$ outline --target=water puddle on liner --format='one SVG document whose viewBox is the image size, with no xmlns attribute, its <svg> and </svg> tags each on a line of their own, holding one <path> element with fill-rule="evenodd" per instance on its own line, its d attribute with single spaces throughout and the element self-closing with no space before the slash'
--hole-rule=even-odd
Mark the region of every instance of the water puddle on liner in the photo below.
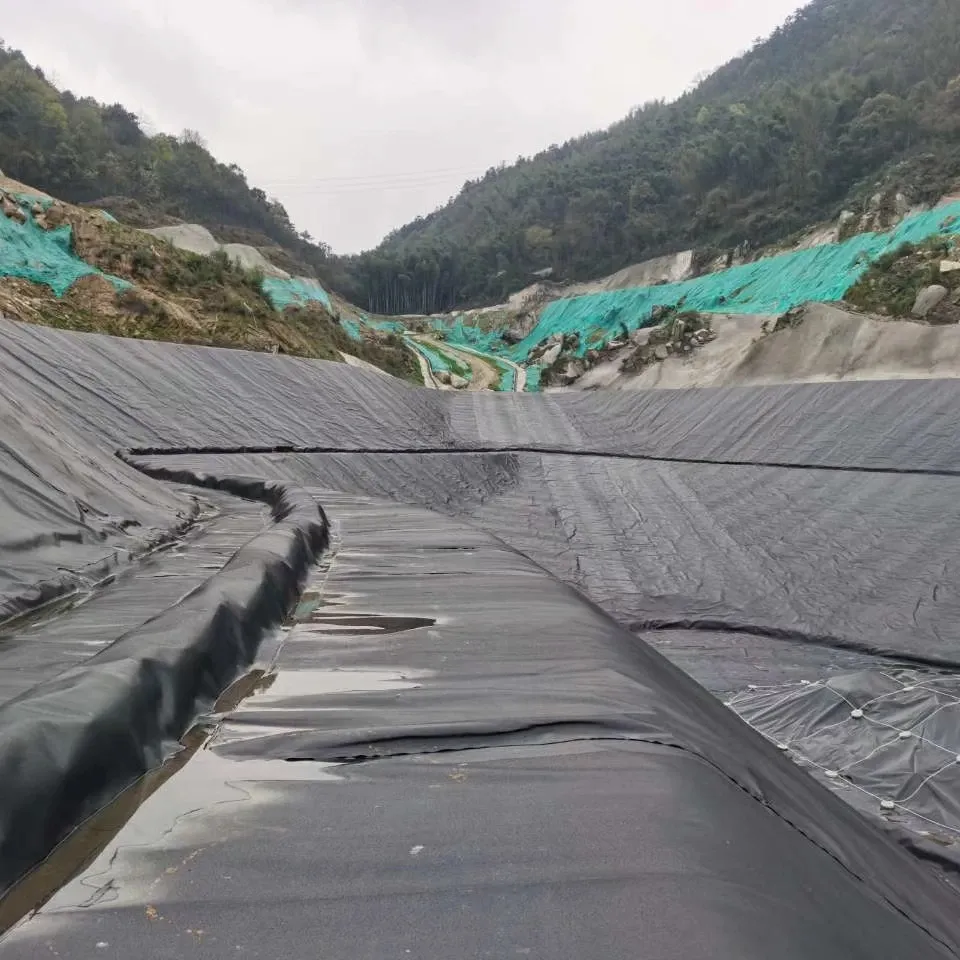
<svg viewBox="0 0 960 960">
<path fill-rule="evenodd" d="M 205 727 L 196 727 L 183 740 L 183 750 L 132 785 L 66 838 L 53 853 L 0 900 L 0 934 L 34 936 L 50 932 L 59 917 L 77 908 L 92 908 L 142 902 L 185 863 L 181 852 L 226 842 L 235 828 L 232 818 L 221 816 L 237 807 L 276 802 L 277 790 L 285 784 L 306 782 L 336 784 L 342 779 L 333 772 L 337 764 L 314 762 L 294 766 L 275 759 L 225 757 L 213 750 L 220 738 Z M 244 680 L 252 686 L 267 679 L 259 670 Z M 173 864 L 156 873 L 157 857 Z M 235 737 L 231 729 L 228 740 L 243 739 L 245 730 Z M 42 906 L 42 917 L 29 917 Z"/>
<path fill-rule="evenodd" d="M 274 702 L 295 700 L 299 698 L 350 693 L 372 693 L 416 689 L 423 685 L 417 682 L 433 675 L 432 671 L 421 671 L 392 668 L 281 670 L 267 688 L 266 683 L 261 687 L 261 692 L 249 701 L 249 708 L 268 707 Z M 322 707 L 322 703 L 311 702 L 312 706 Z"/>
<path fill-rule="evenodd" d="M 0 934 L 47 902 L 42 915 L 17 926 L 12 935 L 36 936 L 78 907 L 93 908 L 143 902 L 178 866 L 168 868 L 158 876 L 150 877 L 151 854 L 169 855 L 179 862 L 184 849 L 227 841 L 231 832 L 230 819 L 209 814 L 275 800 L 281 784 L 306 781 L 336 783 L 335 764 L 312 762 L 292 765 L 277 759 L 239 759 L 223 756 L 208 747 L 261 734 L 283 732 L 288 728 L 256 725 L 246 728 L 242 721 L 247 709 L 283 710 L 277 702 L 296 698 L 415 689 L 429 672 L 392 668 L 264 671 L 254 668 L 222 694 L 213 710 L 213 718 L 233 714 L 212 738 L 210 725 L 195 728 L 182 741 L 184 749 L 131 786 L 68 837 L 58 848 L 0 901 Z M 433 618 L 343 612 L 343 605 L 357 599 L 353 594 L 322 595 L 317 591 L 305 592 L 289 627 L 345 636 L 388 635 L 435 625 Z"/>
<path fill-rule="evenodd" d="M 308 589 L 303 593 L 292 618 L 301 630 L 306 629 L 314 633 L 325 633 L 350 636 L 390 635 L 436 625 L 436 618 L 357 612 L 346 612 L 340 609 L 348 599 L 347 595 L 330 595 L 314 589 Z"/>
<path fill-rule="evenodd" d="M 235 809 L 276 802 L 276 789 L 291 783 L 338 783 L 341 779 L 332 772 L 336 765 L 316 762 L 292 765 L 279 760 L 226 758 L 203 746 L 182 763 L 174 781 L 167 779 L 145 798 L 139 791 L 108 806 L 72 838 L 73 857 L 82 856 L 87 865 L 78 873 L 73 862 L 74 878 L 61 887 L 64 863 L 56 853 L 26 880 L 16 899 L 42 901 L 45 883 L 57 891 L 48 898 L 41 916 L 28 920 L 14 931 L 14 935 L 31 937 L 48 935 L 77 909 L 115 908 L 132 904 L 143 905 L 160 896 L 175 874 L 206 849 L 226 841 L 250 828 L 237 826 Z M 18 911 L 10 897 L 6 898 L 6 916 L 0 916 L 5 928 Z"/>
</svg>

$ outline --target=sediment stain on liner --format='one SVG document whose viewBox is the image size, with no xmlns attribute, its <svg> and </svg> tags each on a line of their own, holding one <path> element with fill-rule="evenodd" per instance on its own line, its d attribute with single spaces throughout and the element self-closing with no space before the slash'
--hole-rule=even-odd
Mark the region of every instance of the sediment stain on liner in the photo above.
<svg viewBox="0 0 960 960">
<path fill-rule="evenodd" d="M 306 622 L 318 627 L 343 635 L 387 635 L 434 625 L 437 621 L 433 618 L 392 616 L 366 613 L 344 614 L 333 612 L 316 612 L 309 616 Z"/>
<path fill-rule="evenodd" d="M 189 746 L 178 756 L 102 810 L 35 873 L 0 903 L 0 921 L 6 929 L 43 903 L 42 918 L 38 925 L 45 935 L 60 927 L 59 917 L 75 910 L 112 909 L 143 902 L 149 917 L 151 899 L 162 894 L 162 885 L 205 850 L 228 840 L 231 832 L 224 820 L 209 824 L 209 814 L 232 816 L 234 805 L 271 802 L 270 785 L 294 782 L 336 782 L 332 764 L 288 764 L 272 760 L 233 760 L 216 754 L 206 743 L 198 748 Z M 151 864 L 160 859 L 164 866 L 150 874 Z M 17 939 L 16 927 L 9 935 Z"/>
<path fill-rule="evenodd" d="M 260 708 L 273 711 L 281 709 L 286 702 L 310 698 L 342 694 L 373 693 L 398 690 L 417 689 L 421 679 L 430 676 L 430 671 L 401 671 L 371 667 L 362 669 L 342 669 L 281 671 L 265 689 L 265 694 L 257 702 Z"/>
</svg>

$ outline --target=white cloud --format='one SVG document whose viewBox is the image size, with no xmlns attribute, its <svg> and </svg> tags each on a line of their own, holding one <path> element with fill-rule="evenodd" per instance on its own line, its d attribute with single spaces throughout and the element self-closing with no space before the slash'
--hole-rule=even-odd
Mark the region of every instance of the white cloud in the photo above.
<svg viewBox="0 0 960 960">
<path fill-rule="evenodd" d="M 162 130 L 198 129 L 219 159 L 240 164 L 254 182 L 280 198 L 298 225 L 345 253 L 372 246 L 389 230 L 436 207 L 457 192 L 463 180 L 492 166 L 611 123 L 645 100 L 678 95 L 699 74 L 736 55 L 802 5 L 801 0 L 567 0 L 486 0 L 482 3 L 434 0 L 170 0 L 158 5 L 149 0 L 36 0 L 4 10 L 3 38 L 76 93 L 123 104 Z"/>
</svg>

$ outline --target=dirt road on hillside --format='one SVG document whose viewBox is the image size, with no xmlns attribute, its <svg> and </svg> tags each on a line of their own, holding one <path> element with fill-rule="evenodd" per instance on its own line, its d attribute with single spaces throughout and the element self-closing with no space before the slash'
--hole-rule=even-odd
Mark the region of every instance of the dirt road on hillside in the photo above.
<svg viewBox="0 0 960 960">
<path fill-rule="evenodd" d="M 457 349 L 442 341 L 439 341 L 427 336 L 419 336 L 414 339 L 443 354 L 447 354 L 460 362 L 469 366 L 472 373 L 472 378 L 467 389 L 471 391 L 492 390 L 499 384 L 500 373 L 492 364 L 469 352 Z"/>
</svg>

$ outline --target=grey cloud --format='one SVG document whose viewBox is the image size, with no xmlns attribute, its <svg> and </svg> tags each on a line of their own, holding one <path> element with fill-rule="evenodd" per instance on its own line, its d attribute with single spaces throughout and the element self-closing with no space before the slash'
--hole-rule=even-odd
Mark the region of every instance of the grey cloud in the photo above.
<svg viewBox="0 0 960 960">
<path fill-rule="evenodd" d="M 77 93 L 117 102 L 144 113 L 163 131 L 197 128 L 220 159 L 241 164 L 251 180 L 279 197 L 299 225 L 345 253 L 373 245 L 389 230 L 455 195 L 464 179 L 494 165 L 613 122 L 641 101 L 680 94 L 694 76 L 739 52 L 801 5 L 800 0 L 568 0 L 324 0 L 142 0 L 35 0 L 31 5 L 6 5 L 3 37 Z"/>
<path fill-rule="evenodd" d="M 118 90 L 115 95 L 106 99 L 123 101 L 128 108 L 149 102 L 157 116 L 174 123 L 182 111 L 185 97 L 189 97 L 193 124 L 206 127 L 215 123 L 221 111 L 221 98 L 205 65 L 204 51 L 184 27 L 170 22 L 151 22 L 132 4 L 106 2 L 73 4 L 66 0 L 35 0 L 30 4 L 15 5 L 5 12 L 3 28 L 11 45 L 18 46 L 18 36 L 34 33 L 34 24 L 42 24 L 45 35 L 42 46 L 54 50 L 55 63 L 51 64 L 66 86 L 73 87 L 67 80 L 73 73 L 102 72 L 108 79 L 106 86 Z M 79 81 L 74 92 L 82 96 L 88 92 Z"/>
<path fill-rule="evenodd" d="M 400 0 L 390 5 L 388 14 L 384 16 L 385 5 L 375 0 L 362 0 L 358 5 L 368 21 L 388 26 L 400 23 L 425 38 L 443 54 L 475 60 L 491 59 L 498 61 L 510 56 L 527 55 L 549 39 L 562 19 L 562 10 L 569 5 L 569 0 L 529 0 L 521 4 L 513 0 L 488 0 L 482 3 L 452 4 L 443 0 Z"/>
</svg>

